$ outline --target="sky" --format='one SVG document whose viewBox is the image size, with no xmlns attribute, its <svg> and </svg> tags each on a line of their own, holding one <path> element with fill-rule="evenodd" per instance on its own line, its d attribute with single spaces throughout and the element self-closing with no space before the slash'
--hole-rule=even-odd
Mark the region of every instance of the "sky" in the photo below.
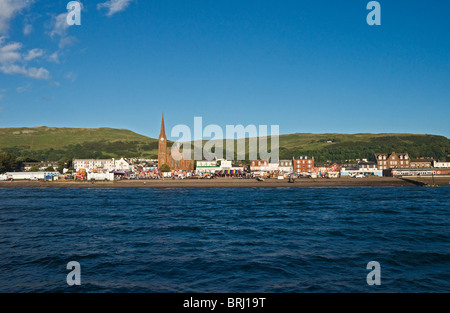
<svg viewBox="0 0 450 313">
<path fill-rule="evenodd" d="M 368 26 L 368 0 L 314 1 L 193 0 L 189 1 L 116 0 L 82 1 L 81 25 L 69 26 L 66 21 L 68 1 L 22 0 L 0 0 L 0 127 L 31 127 L 38 126 L 94 128 L 99 127 L 125 128 L 155 138 L 159 133 L 162 112 L 165 117 L 166 132 L 170 138 L 171 127 L 183 123 L 193 128 L 194 117 L 202 117 L 204 126 L 215 123 L 225 129 L 225 125 L 279 125 L 281 134 L 298 133 L 412 133 L 450 136 L 450 1 L 379 1 L 381 8 L 381 25 Z"/>
</svg>

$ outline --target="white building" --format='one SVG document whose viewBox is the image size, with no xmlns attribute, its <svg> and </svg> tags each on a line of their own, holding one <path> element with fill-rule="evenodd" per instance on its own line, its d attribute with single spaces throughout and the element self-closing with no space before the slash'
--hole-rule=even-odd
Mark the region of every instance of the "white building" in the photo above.
<svg viewBox="0 0 450 313">
<path fill-rule="evenodd" d="M 119 159 L 121 160 L 115 160 L 114 165 L 114 170 L 121 171 L 125 171 L 125 172 L 129 171 L 133 172 L 134 170 L 134 166 L 128 161 L 123 158 Z"/>
<path fill-rule="evenodd" d="M 80 169 L 84 169 L 87 171 L 98 169 L 114 170 L 114 166 L 115 160 L 113 159 L 74 159 L 73 162 L 73 168 L 77 171 Z"/>
<path fill-rule="evenodd" d="M 73 166 L 76 171 L 80 169 L 85 169 L 87 172 L 95 170 L 102 169 L 109 171 L 117 170 L 118 171 L 134 171 L 134 166 L 130 162 L 123 158 L 119 160 L 111 159 L 73 159 Z"/>
<path fill-rule="evenodd" d="M 201 160 L 203 161 L 197 161 L 196 164 L 196 168 L 195 170 L 196 174 L 200 175 L 205 174 L 212 174 L 221 169 L 221 168 L 217 161 L 215 160 L 210 161 L 206 160 Z"/>
<path fill-rule="evenodd" d="M 436 168 L 450 168 L 450 161 L 433 161 L 433 167 Z"/>
<path fill-rule="evenodd" d="M 279 163 L 269 163 L 268 166 L 268 171 L 270 172 L 274 172 L 279 170 Z"/>
<path fill-rule="evenodd" d="M 293 160 L 281 160 L 279 161 L 279 165 L 278 167 L 279 171 L 286 173 L 291 173 L 293 172 L 292 161 Z"/>
</svg>

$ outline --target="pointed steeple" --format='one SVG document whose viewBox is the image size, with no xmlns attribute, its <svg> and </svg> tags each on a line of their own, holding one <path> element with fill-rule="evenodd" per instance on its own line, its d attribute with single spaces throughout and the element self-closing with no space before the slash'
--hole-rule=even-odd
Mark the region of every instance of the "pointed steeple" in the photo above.
<svg viewBox="0 0 450 313">
<path fill-rule="evenodd" d="M 165 128 L 164 119 L 164 115 L 162 114 L 161 128 L 159 138 L 162 138 L 166 139 Z"/>
</svg>

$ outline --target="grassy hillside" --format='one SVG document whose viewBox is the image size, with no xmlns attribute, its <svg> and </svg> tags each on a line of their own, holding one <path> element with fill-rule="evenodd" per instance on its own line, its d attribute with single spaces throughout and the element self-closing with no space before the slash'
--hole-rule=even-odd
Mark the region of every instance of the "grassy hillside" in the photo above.
<svg viewBox="0 0 450 313">
<path fill-rule="evenodd" d="M 152 157 L 157 156 L 158 145 L 157 140 L 141 135 L 125 129 L 98 128 L 94 129 L 75 128 L 33 127 L 35 128 L 6 128 L 0 129 L 0 151 L 12 153 L 18 156 L 24 156 L 44 160 L 58 160 L 64 157 L 86 158 L 90 157 L 99 158 L 143 156 L 146 157 Z"/>
<path fill-rule="evenodd" d="M 409 153 L 412 158 L 416 157 L 427 156 L 437 158 L 445 158 L 450 151 L 450 140 L 444 136 L 428 135 L 402 134 L 294 134 L 290 135 L 280 136 L 280 158 L 289 158 L 293 155 L 313 155 L 317 161 L 336 160 L 341 160 L 361 158 L 371 158 L 374 153 L 389 153 L 394 151 L 398 153 Z"/>
<path fill-rule="evenodd" d="M 8 128 L 0 129 L 0 152 L 9 152 L 18 156 L 34 158 L 40 160 L 58 160 L 62 158 L 87 158 L 138 157 L 157 158 L 158 146 L 157 140 L 123 129 L 100 128 L 96 129 L 88 129 L 36 127 L 37 128 Z M 407 152 L 412 157 L 428 156 L 436 158 L 445 158 L 450 152 L 450 140 L 444 136 L 403 134 L 303 134 L 280 135 L 280 158 L 289 160 L 293 156 L 305 155 L 314 156 L 317 161 L 354 159 L 359 158 L 371 158 L 374 153 Z M 248 152 L 248 138 L 246 144 Z"/>
</svg>

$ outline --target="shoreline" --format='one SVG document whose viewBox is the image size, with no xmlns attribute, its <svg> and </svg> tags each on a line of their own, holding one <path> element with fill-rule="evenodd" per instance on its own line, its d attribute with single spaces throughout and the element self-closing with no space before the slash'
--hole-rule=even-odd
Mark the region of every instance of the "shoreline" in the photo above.
<svg viewBox="0 0 450 313">
<path fill-rule="evenodd" d="M 111 189 L 120 188 L 204 188 L 295 188 L 322 187 L 328 187 L 332 188 L 339 187 L 408 187 L 421 185 L 426 183 L 431 184 L 431 179 L 423 178 L 412 181 L 406 181 L 400 178 L 390 177 L 369 177 L 367 178 L 344 178 L 326 179 L 322 178 L 314 179 L 298 179 L 293 183 L 289 183 L 288 180 L 267 179 L 261 182 L 254 179 L 235 179 L 227 178 L 205 179 L 194 180 L 194 179 L 175 180 L 171 179 L 147 180 L 125 180 L 110 182 L 101 182 L 57 181 L 53 182 L 31 181 L 16 181 L 0 182 L 0 188 L 100 188 L 107 188 Z M 446 177 L 435 178 L 436 184 L 443 186 L 449 184 L 450 178 Z"/>
</svg>

